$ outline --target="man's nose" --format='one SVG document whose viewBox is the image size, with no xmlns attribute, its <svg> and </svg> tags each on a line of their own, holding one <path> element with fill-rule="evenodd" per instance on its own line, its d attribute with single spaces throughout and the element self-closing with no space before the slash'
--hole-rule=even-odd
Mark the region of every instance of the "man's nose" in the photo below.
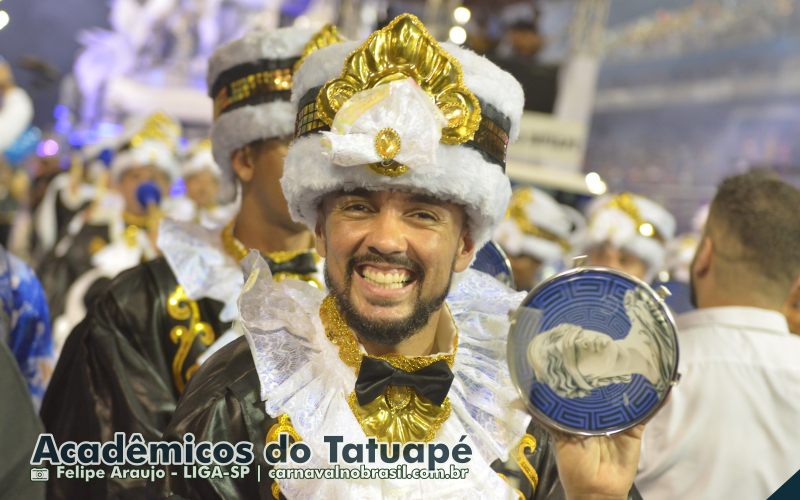
<svg viewBox="0 0 800 500">
<path fill-rule="evenodd" d="M 364 243 L 371 249 L 379 253 L 384 254 L 405 253 L 407 249 L 407 237 L 401 215 L 392 211 L 381 211 L 377 216 L 372 219 L 372 223 Z"/>
</svg>

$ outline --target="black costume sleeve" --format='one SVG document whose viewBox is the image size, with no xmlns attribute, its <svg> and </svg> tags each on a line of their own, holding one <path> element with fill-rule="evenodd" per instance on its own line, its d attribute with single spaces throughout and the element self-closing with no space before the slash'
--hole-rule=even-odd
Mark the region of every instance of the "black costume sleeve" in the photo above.
<svg viewBox="0 0 800 500">
<path fill-rule="evenodd" d="M 65 441 L 111 441 L 115 432 L 141 433 L 146 441 L 158 439 L 174 411 L 176 397 L 164 377 L 164 361 L 159 361 L 148 337 L 150 332 L 147 319 L 158 295 L 144 273 L 135 268 L 122 274 L 98 297 L 88 315 L 68 337 L 42 404 L 41 416 L 46 428 L 59 444 Z M 48 497 L 58 499 L 119 497 L 122 490 L 139 487 L 131 482 L 111 479 L 89 481 L 57 479 L 52 470 L 48 487 Z"/>
<path fill-rule="evenodd" d="M 159 496 L 174 498 L 199 499 L 274 499 L 271 491 L 272 481 L 265 476 L 269 467 L 263 460 L 263 451 L 268 430 L 276 421 L 267 415 L 260 397 L 260 385 L 249 346 L 244 338 L 239 338 L 210 357 L 191 380 L 165 433 L 164 439 L 170 441 L 181 441 L 188 432 L 194 434 L 196 443 L 203 441 L 216 442 L 252 442 L 255 456 L 250 473 L 242 478 L 193 478 L 185 476 L 178 466 L 168 466 L 165 480 L 156 487 Z M 260 464 L 262 476 L 259 484 L 256 469 Z M 173 471 L 177 472 L 176 476 L 171 476 Z"/>
<path fill-rule="evenodd" d="M 185 381 L 197 367 L 196 359 L 214 339 L 216 333 L 226 330 L 229 325 L 218 322 L 222 303 L 204 299 L 196 302 L 183 299 L 174 303 L 186 316 L 171 317 L 167 303 L 177 286 L 175 277 L 165 260 L 161 258 L 139 265 L 122 273 L 99 291 L 86 317 L 68 337 L 43 402 L 41 413 L 47 431 L 52 433 L 57 443 L 68 441 L 112 441 L 115 432 L 140 433 L 145 441 L 158 440 L 169 422 Z M 71 479 L 52 479 L 48 484 L 50 498 L 116 498 L 130 496 L 144 486 L 145 481 L 115 479 L 107 476 L 107 480 L 84 481 Z M 197 333 L 201 326 L 212 334 L 205 344 Z"/>
</svg>

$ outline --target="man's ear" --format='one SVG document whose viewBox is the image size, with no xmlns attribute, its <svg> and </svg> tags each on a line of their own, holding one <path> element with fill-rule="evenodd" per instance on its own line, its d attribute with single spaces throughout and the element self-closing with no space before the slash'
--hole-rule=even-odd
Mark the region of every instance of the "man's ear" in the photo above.
<svg viewBox="0 0 800 500">
<path fill-rule="evenodd" d="M 469 230 L 465 228 L 460 238 L 457 255 L 454 264 L 454 272 L 462 272 L 469 266 L 473 259 L 476 249 L 476 245 Z"/>
<path fill-rule="evenodd" d="M 693 275 L 701 277 L 706 275 L 710 270 L 712 264 L 714 249 L 713 247 L 714 243 L 708 235 L 705 235 L 699 245 L 693 262 L 691 271 Z"/>
<path fill-rule="evenodd" d="M 233 152 L 231 159 L 231 165 L 234 171 L 241 182 L 246 183 L 251 181 L 253 177 L 255 168 L 251 155 L 247 147 L 243 147 Z"/>
</svg>

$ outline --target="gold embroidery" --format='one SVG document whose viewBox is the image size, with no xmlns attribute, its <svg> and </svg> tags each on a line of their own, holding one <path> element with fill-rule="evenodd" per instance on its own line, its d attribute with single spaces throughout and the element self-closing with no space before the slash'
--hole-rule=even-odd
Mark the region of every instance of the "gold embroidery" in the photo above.
<svg viewBox="0 0 800 500">
<path fill-rule="evenodd" d="M 327 125 L 331 125 L 336 114 L 345 102 L 358 92 L 397 80 L 413 78 L 425 92 L 432 96 L 437 106 L 444 114 L 447 124 L 442 130 L 441 142 L 450 145 L 461 144 L 473 139 L 481 121 L 481 110 L 478 98 L 464 85 L 462 68 L 458 60 L 443 50 L 418 19 L 410 14 L 402 14 L 384 28 L 375 32 L 356 50 L 348 56 L 340 76 L 327 82 L 317 96 L 316 109 L 319 116 Z"/>
<path fill-rule="evenodd" d="M 312 253 L 315 262 L 319 262 L 320 258 L 317 254 L 315 250 L 311 249 L 301 249 L 303 250 L 287 251 L 279 251 L 271 252 L 266 254 L 272 261 L 279 264 L 287 262 L 302 254 L 307 253 Z"/>
<path fill-rule="evenodd" d="M 303 441 L 291 423 L 290 419 L 287 414 L 278 415 L 278 421 L 270 427 L 269 431 L 268 431 L 265 444 L 278 440 L 278 438 L 281 433 L 285 433 L 296 442 Z M 279 499 L 280 495 L 280 489 L 277 481 L 273 480 L 271 487 L 271 492 L 275 500 Z"/>
<path fill-rule="evenodd" d="M 513 486 L 506 475 L 502 473 L 498 472 L 497 471 L 497 475 L 501 478 L 516 492 L 518 500 L 525 500 L 525 495 L 518 489 L 513 487 Z"/>
<path fill-rule="evenodd" d="M 380 441 L 392 442 L 429 441 L 433 439 L 437 431 L 450 415 L 451 409 L 449 398 L 446 398 L 441 406 L 437 406 L 406 387 L 389 386 L 384 394 L 366 405 L 359 406 L 354 390 L 348 397 L 348 403 L 366 435 L 375 437 Z M 320 317 L 329 340 L 338 347 L 340 359 L 357 374 L 361 364 L 362 354 L 357 340 L 337 308 L 334 297 L 330 295 L 324 299 L 320 308 Z M 377 355 L 373 357 L 386 361 L 395 367 L 406 371 L 413 372 L 444 359 L 452 369 L 455 356 L 454 353 L 414 357 L 395 354 Z M 453 344 L 457 346 L 457 333 Z"/>
<path fill-rule="evenodd" d="M 531 223 L 527 216 L 525 207 L 533 200 L 533 192 L 528 189 L 520 189 L 514 193 L 509 204 L 507 215 L 517 226 L 523 233 L 530 236 L 547 240 L 557 244 L 562 247 L 565 251 L 569 251 L 569 243 L 564 239 L 542 228 Z"/>
<path fill-rule="evenodd" d="M 169 296 L 167 302 L 167 311 L 170 317 L 179 321 L 189 321 L 189 326 L 179 325 L 172 328 L 170 332 L 170 338 L 173 343 L 180 344 L 172 362 L 172 371 L 174 383 L 179 393 L 183 392 L 186 382 L 189 378 L 190 374 L 183 375 L 183 367 L 195 340 L 198 336 L 201 343 L 206 346 L 210 346 L 216 337 L 213 327 L 208 323 L 201 320 L 199 309 L 196 301 L 189 299 L 183 287 L 179 285 Z M 190 368 L 191 374 L 195 373 Z"/>
<path fill-rule="evenodd" d="M 318 32 L 314 34 L 305 46 L 300 58 L 298 60 L 294 65 L 293 70 L 296 72 L 300 67 L 309 55 L 322 48 L 344 41 L 345 39 L 339 34 L 336 26 L 332 24 L 328 23 L 321 28 Z"/>
<path fill-rule="evenodd" d="M 94 255 L 101 250 L 106 246 L 107 246 L 107 242 L 102 237 L 96 236 L 91 239 L 89 243 L 88 248 L 90 255 Z"/>
<path fill-rule="evenodd" d="M 518 445 L 515 458 L 522 472 L 526 476 L 530 483 L 534 492 L 538 485 L 539 479 L 538 474 L 535 469 L 528 460 L 526 453 L 534 453 L 537 446 L 537 440 L 530 434 L 525 434 Z"/>
</svg>

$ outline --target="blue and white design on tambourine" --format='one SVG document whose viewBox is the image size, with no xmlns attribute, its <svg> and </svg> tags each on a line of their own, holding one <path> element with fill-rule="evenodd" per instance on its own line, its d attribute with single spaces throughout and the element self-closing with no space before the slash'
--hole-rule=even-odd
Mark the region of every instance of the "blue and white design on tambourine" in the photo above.
<svg viewBox="0 0 800 500">
<path fill-rule="evenodd" d="M 488 241 L 477 253 L 471 267 L 477 270 L 490 275 L 504 284 L 509 287 L 515 288 L 515 284 L 512 270 L 509 259 L 499 245 L 493 241 Z"/>
<path fill-rule="evenodd" d="M 677 379 L 678 345 L 674 321 L 661 296 L 643 282 L 624 273 L 604 268 L 589 267 L 569 270 L 552 277 L 532 290 L 515 313 L 508 344 L 508 359 L 512 378 L 533 416 L 546 426 L 573 434 L 590 435 L 610 434 L 628 429 L 646 420 L 660 408 Z"/>
</svg>

